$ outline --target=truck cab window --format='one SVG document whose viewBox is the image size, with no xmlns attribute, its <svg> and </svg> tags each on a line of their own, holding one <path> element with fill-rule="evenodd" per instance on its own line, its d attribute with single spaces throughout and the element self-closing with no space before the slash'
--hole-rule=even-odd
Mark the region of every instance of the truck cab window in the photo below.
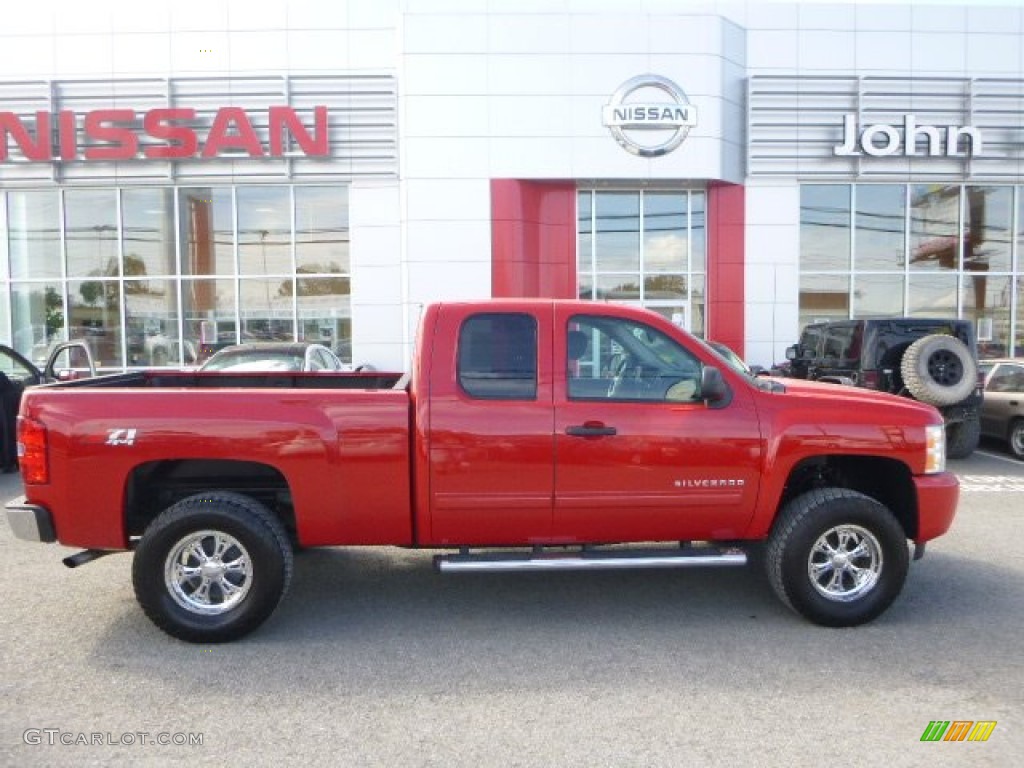
<svg viewBox="0 0 1024 768">
<path fill-rule="evenodd" d="M 458 349 L 458 382 L 463 391 L 471 397 L 483 399 L 529 400 L 537 398 L 537 327 L 535 319 L 529 315 L 518 313 L 484 313 L 468 317 L 460 329 Z"/>
<path fill-rule="evenodd" d="M 566 341 L 568 394 L 570 399 L 601 399 L 680 402 L 699 399 L 701 368 L 699 360 L 665 334 L 653 327 L 623 318 L 575 315 L 570 319 Z"/>
</svg>

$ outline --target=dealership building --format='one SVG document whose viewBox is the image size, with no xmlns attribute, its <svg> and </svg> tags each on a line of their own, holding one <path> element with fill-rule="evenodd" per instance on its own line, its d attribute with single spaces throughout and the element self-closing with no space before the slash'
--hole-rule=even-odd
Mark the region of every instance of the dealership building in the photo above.
<svg viewBox="0 0 1024 768">
<path fill-rule="evenodd" d="M 970 318 L 986 355 L 1012 354 L 1024 347 L 1024 15 L 1022 6 L 543 0 L 432 0 L 101 2 L 35 2 L 6 17 L 0 40 L 0 340 L 37 359 L 59 338 L 86 338 L 105 368 L 190 364 L 221 344 L 261 338 L 325 342 L 349 361 L 405 369 L 421 309 L 431 301 L 507 297 L 583 298 L 645 305 L 700 336 L 724 342 L 758 365 L 778 361 L 806 323 L 821 319 L 912 315 Z"/>
</svg>

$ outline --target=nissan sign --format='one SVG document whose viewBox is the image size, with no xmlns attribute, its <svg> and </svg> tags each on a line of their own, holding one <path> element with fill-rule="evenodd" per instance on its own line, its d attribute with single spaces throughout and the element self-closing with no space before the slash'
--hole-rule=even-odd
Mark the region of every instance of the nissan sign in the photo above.
<svg viewBox="0 0 1024 768">
<path fill-rule="evenodd" d="M 314 106 L 312 130 L 303 123 L 297 110 L 288 106 L 270 106 L 259 114 L 237 107 L 220 107 L 206 126 L 195 108 L 155 108 L 142 113 L 132 109 L 97 109 L 80 114 L 68 109 L 57 112 L 37 111 L 32 121 L 10 111 L 0 111 L 0 162 L 8 161 L 12 141 L 26 161 L 112 161 L 137 159 L 204 159 L 224 156 L 279 157 L 294 153 L 310 157 L 324 157 L 330 155 L 328 107 Z M 267 143 L 260 140 L 255 125 L 267 125 Z M 290 138 L 297 150 L 287 151 Z"/>
<path fill-rule="evenodd" d="M 610 101 L 602 109 L 602 122 L 621 146 L 628 151 L 641 157 L 657 157 L 669 153 L 681 144 L 693 126 L 697 125 L 697 112 L 680 87 L 666 78 L 656 75 L 648 74 L 632 78 L 621 85 L 613 94 Z"/>
</svg>

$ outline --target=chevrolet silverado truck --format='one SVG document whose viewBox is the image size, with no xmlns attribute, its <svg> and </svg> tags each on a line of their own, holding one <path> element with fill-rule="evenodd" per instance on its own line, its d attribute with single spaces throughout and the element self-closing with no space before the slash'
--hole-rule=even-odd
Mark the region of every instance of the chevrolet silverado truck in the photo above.
<svg viewBox="0 0 1024 768">
<path fill-rule="evenodd" d="M 783 603 L 816 624 L 853 627 L 885 612 L 905 584 L 913 541 L 915 559 L 953 523 L 959 483 L 945 468 L 943 419 L 935 408 L 903 397 L 818 383 L 750 377 L 655 312 L 624 306 L 583 301 L 490 300 L 430 305 L 423 313 L 409 374 L 291 374 L 147 370 L 34 387 L 23 398 L 19 418 L 19 458 L 26 495 L 7 504 L 9 526 L 18 538 L 85 548 L 64 560 L 71 567 L 116 551 L 133 551 L 132 581 L 139 604 L 154 624 L 177 639 L 205 643 L 236 640 L 270 617 L 287 590 L 297 547 L 389 545 L 433 550 L 441 572 L 741 566 L 757 560 Z"/>
</svg>

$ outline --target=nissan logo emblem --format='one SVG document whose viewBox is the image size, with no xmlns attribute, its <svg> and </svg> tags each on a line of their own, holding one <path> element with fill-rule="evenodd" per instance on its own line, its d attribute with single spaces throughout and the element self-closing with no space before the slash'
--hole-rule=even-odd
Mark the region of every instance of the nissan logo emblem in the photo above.
<svg viewBox="0 0 1024 768">
<path fill-rule="evenodd" d="M 657 157 L 669 153 L 681 144 L 697 121 L 697 112 L 681 88 L 666 78 L 657 75 L 647 74 L 632 78 L 621 85 L 613 94 L 610 101 L 602 110 L 602 122 L 621 146 L 628 151 L 641 157 Z M 637 132 L 647 132 L 662 140 L 656 143 L 642 143 L 633 136 Z M 660 92 L 657 99 L 643 98 L 652 90 Z M 638 93 L 638 98 L 631 101 L 627 99 Z"/>
</svg>

